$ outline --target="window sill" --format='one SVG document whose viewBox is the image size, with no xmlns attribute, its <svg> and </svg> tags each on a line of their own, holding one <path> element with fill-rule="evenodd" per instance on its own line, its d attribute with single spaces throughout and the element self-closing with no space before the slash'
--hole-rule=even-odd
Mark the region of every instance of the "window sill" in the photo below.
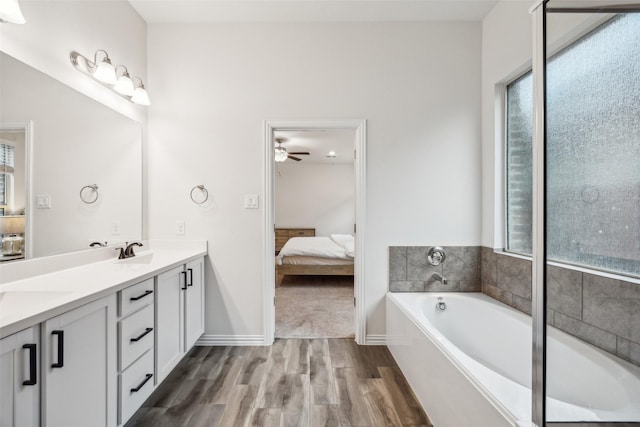
<svg viewBox="0 0 640 427">
<path fill-rule="evenodd" d="M 548 261 L 547 264 L 549 265 L 563 268 L 606 278 L 623 281 L 640 285 L 640 278 L 633 277 L 629 276 L 592 269 L 585 267 L 554 261 Z M 513 253 L 507 252 L 499 248 L 494 248 L 493 250 L 495 254 L 502 255 L 525 260 L 532 261 L 532 257 Z"/>
</svg>

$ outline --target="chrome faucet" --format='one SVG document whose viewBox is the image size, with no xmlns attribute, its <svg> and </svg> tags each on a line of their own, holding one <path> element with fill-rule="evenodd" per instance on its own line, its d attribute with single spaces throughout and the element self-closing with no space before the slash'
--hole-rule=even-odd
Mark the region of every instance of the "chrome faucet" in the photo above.
<svg viewBox="0 0 640 427">
<path fill-rule="evenodd" d="M 133 248 L 135 246 L 141 247 L 144 245 L 143 244 L 138 242 L 134 242 L 132 243 L 127 245 L 124 251 L 124 254 L 125 258 L 134 257 L 135 255 Z"/>
<path fill-rule="evenodd" d="M 438 273 L 433 273 L 431 277 L 435 280 L 440 282 L 444 285 L 447 285 L 448 281 L 446 278 Z"/>
</svg>

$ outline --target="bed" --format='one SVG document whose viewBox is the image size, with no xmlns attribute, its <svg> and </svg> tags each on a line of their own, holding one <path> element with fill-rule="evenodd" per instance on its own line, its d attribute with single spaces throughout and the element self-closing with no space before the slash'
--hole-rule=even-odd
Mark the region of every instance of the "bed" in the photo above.
<svg viewBox="0 0 640 427">
<path fill-rule="evenodd" d="M 341 275 L 354 276 L 354 236 L 347 234 L 333 234 L 328 237 L 291 237 L 284 245 L 276 258 L 276 286 L 280 286 L 285 275 Z"/>
</svg>

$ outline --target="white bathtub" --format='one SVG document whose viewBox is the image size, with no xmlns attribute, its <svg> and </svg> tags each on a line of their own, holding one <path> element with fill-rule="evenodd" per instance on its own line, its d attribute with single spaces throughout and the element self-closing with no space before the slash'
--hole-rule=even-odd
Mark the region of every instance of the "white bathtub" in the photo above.
<svg viewBox="0 0 640 427">
<path fill-rule="evenodd" d="M 531 318 L 481 293 L 388 293 L 387 298 L 387 344 L 427 413 L 436 427 L 481 426 L 531 426 Z M 547 421 L 640 421 L 640 369 L 605 352 L 554 328 L 548 329 L 547 381 Z M 435 308 L 439 301 L 445 302 L 446 308 L 443 312 Z"/>
</svg>

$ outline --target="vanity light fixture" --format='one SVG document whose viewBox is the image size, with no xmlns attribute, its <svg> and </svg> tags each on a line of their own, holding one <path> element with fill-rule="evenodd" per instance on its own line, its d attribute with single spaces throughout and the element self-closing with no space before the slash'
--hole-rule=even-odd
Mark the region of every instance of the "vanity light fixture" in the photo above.
<svg viewBox="0 0 640 427">
<path fill-rule="evenodd" d="M 124 69 L 123 73 L 117 77 L 117 81 L 114 87 L 114 90 L 122 95 L 127 96 L 134 96 L 134 85 L 126 67 L 122 65 L 118 65 L 115 69 L 115 74 L 117 75 L 119 67 L 120 68 Z"/>
<path fill-rule="evenodd" d="M 134 103 L 147 106 L 150 105 L 150 102 L 148 94 L 141 79 L 138 77 L 134 77 L 134 79 L 138 79 L 140 81 L 139 85 L 135 87 L 133 94 L 131 99 Z"/>
<path fill-rule="evenodd" d="M 21 12 L 18 0 L 0 0 L 0 22 L 18 24 L 24 24 L 26 21 Z"/>
<path fill-rule="evenodd" d="M 113 90 L 121 96 L 133 103 L 146 106 L 150 105 L 149 97 L 142 81 L 139 77 L 130 77 L 127 67 L 123 65 L 113 66 L 108 54 L 105 50 L 101 49 L 95 52 L 93 61 L 75 51 L 71 52 L 70 59 L 75 68 L 85 74 Z M 137 86 L 133 83 L 135 78 L 140 82 Z M 103 59 L 98 60 L 99 57 Z"/>
</svg>

